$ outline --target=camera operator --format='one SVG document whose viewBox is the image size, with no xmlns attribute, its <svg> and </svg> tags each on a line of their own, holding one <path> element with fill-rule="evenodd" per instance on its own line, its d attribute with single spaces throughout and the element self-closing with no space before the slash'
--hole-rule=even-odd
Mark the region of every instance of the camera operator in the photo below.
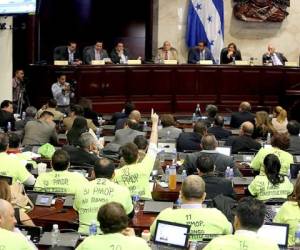
<svg viewBox="0 0 300 250">
<path fill-rule="evenodd" d="M 57 78 L 57 82 L 53 84 L 51 88 L 53 96 L 57 103 L 57 109 L 63 113 L 64 113 L 68 114 L 70 110 L 70 99 L 74 97 L 74 89 L 75 88 L 71 87 L 70 83 L 66 82 L 66 75 L 62 74 L 59 74 Z"/>
</svg>

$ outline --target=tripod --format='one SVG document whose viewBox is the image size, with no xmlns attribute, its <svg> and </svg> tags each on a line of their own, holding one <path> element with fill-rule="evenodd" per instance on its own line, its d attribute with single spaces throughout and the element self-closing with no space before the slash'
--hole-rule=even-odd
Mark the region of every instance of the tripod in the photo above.
<svg viewBox="0 0 300 250">
<path fill-rule="evenodd" d="M 20 115 L 20 117 L 22 116 L 23 106 L 26 102 L 29 107 L 30 105 L 30 104 L 28 96 L 26 92 L 26 90 L 24 84 L 21 84 L 18 98 L 17 108 L 16 113 Z"/>
</svg>

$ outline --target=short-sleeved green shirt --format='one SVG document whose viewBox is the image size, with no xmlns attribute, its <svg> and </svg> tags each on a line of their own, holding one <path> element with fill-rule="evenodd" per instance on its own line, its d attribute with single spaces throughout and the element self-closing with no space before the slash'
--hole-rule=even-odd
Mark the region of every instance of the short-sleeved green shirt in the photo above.
<svg viewBox="0 0 300 250">
<path fill-rule="evenodd" d="M 20 233 L 13 232 L 0 228 L 0 249 L 3 250 L 34 250 L 34 247 L 28 242 L 24 236 L 19 234 Z"/>
<path fill-rule="evenodd" d="M 209 239 L 209 235 L 220 234 L 230 234 L 232 231 L 232 226 L 223 213 L 218 210 L 214 208 L 183 208 L 177 209 L 167 208 L 161 212 L 153 223 L 150 228 L 151 235 L 154 236 L 156 225 L 157 220 L 161 220 L 178 223 L 182 224 L 191 225 L 190 233 L 195 235 L 190 235 L 190 240 L 195 241 L 199 241 L 203 238 L 203 234 L 208 235 L 204 237 Z"/>
<path fill-rule="evenodd" d="M 279 250 L 279 248 L 275 243 L 266 241 L 267 240 L 259 238 L 253 231 L 253 235 L 240 235 L 238 230 L 234 235 L 231 235 L 221 236 L 214 239 L 203 249 L 206 250 Z"/>
<path fill-rule="evenodd" d="M 9 176 L 13 178 L 13 182 L 14 184 L 17 180 L 18 181 L 22 183 L 26 181 L 31 175 L 27 170 L 24 163 L 21 160 L 9 155 L 5 153 L 0 153 L 0 175 L 7 176 Z"/>
<path fill-rule="evenodd" d="M 131 213 L 133 209 L 132 201 L 130 193 L 128 188 L 119 185 L 107 179 L 103 178 L 98 178 L 82 188 L 76 192 L 75 197 L 74 205 L 74 209 L 78 211 L 79 215 L 80 226 L 78 231 L 81 233 L 88 234 L 89 232 L 89 226 L 93 220 L 97 221 L 97 214 L 101 206 L 109 202 L 117 202 L 123 205 L 127 214 Z"/>
<path fill-rule="evenodd" d="M 268 200 L 274 198 L 281 198 L 286 199 L 293 191 L 293 185 L 285 175 L 284 180 L 284 182 L 279 184 L 275 186 L 268 180 L 267 176 L 263 175 L 259 175 L 255 177 L 255 178 L 250 184 L 248 187 L 250 193 L 258 199 L 261 200 Z"/>
<path fill-rule="evenodd" d="M 280 173 L 284 175 L 287 175 L 289 168 L 290 170 L 290 163 L 291 165 L 294 161 L 293 160 L 293 156 L 289 153 L 278 148 L 272 147 L 268 148 L 261 148 L 257 154 L 255 156 L 250 165 L 254 170 L 259 171 L 264 174 L 265 173 L 264 168 L 264 158 L 269 154 L 274 154 L 279 158 L 281 165 Z"/>
<path fill-rule="evenodd" d="M 149 182 L 149 178 L 151 174 L 156 158 L 157 152 L 157 148 L 155 144 L 150 145 L 148 151 L 144 159 L 139 163 L 128 165 L 123 166 L 122 168 L 115 171 L 115 175 L 114 180 L 120 185 L 128 187 L 129 191 L 130 191 L 131 195 L 138 195 L 143 198 L 151 199 L 151 192 Z"/>
<path fill-rule="evenodd" d="M 277 223 L 280 223 L 289 224 L 289 228 L 288 245 L 291 246 L 295 244 L 295 233 L 297 229 L 297 226 L 300 222 L 300 209 L 297 203 L 298 202 L 290 201 L 286 201 L 281 207 L 275 217 L 273 221 Z"/>
<path fill-rule="evenodd" d="M 141 238 L 133 236 L 125 236 L 119 233 L 113 233 L 115 234 L 110 234 L 91 236 L 87 237 L 76 249 L 77 250 L 93 250 L 99 248 L 97 249 L 106 250 L 150 250 L 151 248 L 147 245 L 146 241 Z"/>
<path fill-rule="evenodd" d="M 43 173 L 38 176 L 34 188 L 36 191 L 49 192 L 60 193 L 75 194 L 77 190 L 78 189 L 83 187 L 87 185 L 88 181 L 85 177 L 78 173 L 74 172 L 70 172 L 66 170 L 64 171 L 56 171 L 52 170 L 54 171 Z"/>
</svg>

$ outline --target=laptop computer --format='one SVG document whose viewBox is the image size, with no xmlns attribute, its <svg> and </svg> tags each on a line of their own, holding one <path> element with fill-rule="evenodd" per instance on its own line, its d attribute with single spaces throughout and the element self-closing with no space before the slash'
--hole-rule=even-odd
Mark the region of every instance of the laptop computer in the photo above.
<svg viewBox="0 0 300 250">
<path fill-rule="evenodd" d="M 231 122 L 231 116 L 224 116 L 224 125 L 229 126 Z"/>
<path fill-rule="evenodd" d="M 169 202 L 151 201 L 145 201 L 144 204 L 143 212 L 146 213 L 159 213 L 163 210 L 167 208 L 173 208 L 173 202 Z"/>
<path fill-rule="evenodd" d="M 190 229 L 190 225 L 175 223 L 159 220 L 157 220 L 153 241 L 155 247 L 157 248 L 151 248 L 154 249 L 187 249 Z"/>
<path fill-rule="evenodd" d="M 300 163 L 300 155 L 295 155 L 294 158 L 294 162 L 296 163 Z"/>
<path fill-rule="evenodd" d="M 294 163 L 290 164 L 290 174 L 292 179 L 297 179 L 298 174 L 300 170 L 300 163 Z"/>
<path fill-rule="evenodd" d="M 60 233 L 59 235 L 58 242 L 59 246 L 64 247 L 71 247 L 75 248 L 77 244 L 80 237 L 78 233 L 77 232 L 75 233 Z M 42 236 L 39 242 L 39 245 L 42 245 L 51 246 L 51 232 L 45 232 Z"/>
<path fill-rule="evenodd" d="M 233 177 L 233 179 L 232 180 L 234 185 L 245 186 L 251 185 L 249 184 L 253 181 L 254 177 Z"/>
<path fill-rule="evenodd" d="M 265 223 L 258 231 L 257 233 L 259 237 L 263 238 L 263 239 L 275 242 L 279 247 L 281 249 L 287 249 L 288 245 L 288 240 L 289 226 L 288 224 L 272 223 Z"/>
<path fill-rule="evenodd" d="M 227 156 L 231 156 L 231 147 L 216 147 L 216 151 L 221 154 L 223 154 Z"/>
</svg>

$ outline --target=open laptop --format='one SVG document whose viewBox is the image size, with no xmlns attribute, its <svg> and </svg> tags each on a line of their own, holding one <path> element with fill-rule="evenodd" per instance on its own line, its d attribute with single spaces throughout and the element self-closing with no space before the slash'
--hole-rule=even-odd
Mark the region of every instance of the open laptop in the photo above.
<svg viewBox="0 0 300 250">
<path fill-rule="evenodd" d="M 154 235 L 153 242 L 154 243 L 152 249 L 187 249 L 190 229 L 190 225 L 175 223 L 159 220 L 157 220 L 157 222 Z"/>
<path fill-rule="evenodd" d="M 73 247 L 70 249 L 74 249 L 76 246 L 78 242 L 80 237 L 78 233 L 76 232 L 74 233 L 60 233 L 59 237 L 58 238 L 58 243 L 60 247 Z M 39 245 L 51 246 L 51 232 L 45 232 L 42 236 L 39 242 Z"/>
<path fill-rule="evenodd" d="M 300 163 L 294 163 L 290 164 L 290 174 L 292 179 L 297 179 L 298 174 L 300 170 Z"/>
<path fill-rule="evenodd" d="M 221 154 L 223 154 L 227 156 L 231 156 L 231 147 L 216 147 L 216 151 Z"/>
<path fill-rule="evenodd" d="M 167 208 L 173 208 L 173 202 L 169 202 L 153 201 L 145 201 L 143 211 L 145 213 L 159 213 L 163 210 Z"/>
<path fill-rule="evenodd" d="M 288 240 L 289 226 L 288 224 L 272 223 L 265 223 L 258 231 L 257 233 L 259 237 L 263 238 L 263 239 L 275 242 L 279 247 L 281 249 L 287 249 L 288 245 Z"/>
</svg>

